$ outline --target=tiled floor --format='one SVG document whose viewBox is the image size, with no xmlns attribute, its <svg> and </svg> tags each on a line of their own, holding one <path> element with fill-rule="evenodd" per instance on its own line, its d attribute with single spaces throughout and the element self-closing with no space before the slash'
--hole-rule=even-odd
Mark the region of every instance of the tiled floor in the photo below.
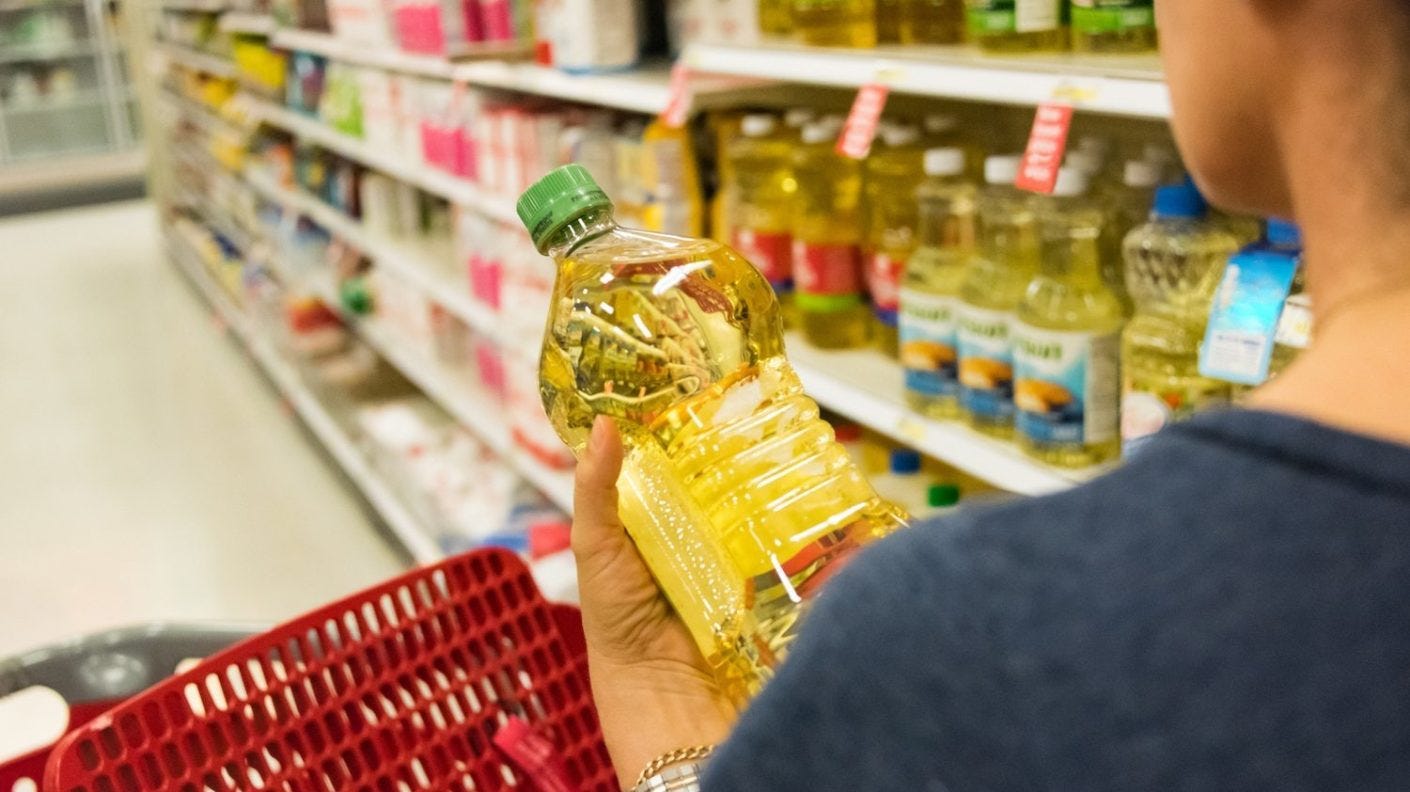
<svg viewBox="0 0 1410 792">
<path fill-rule="evenodd" d="M 220 334 L 208 311 L 164 257 L 151 204 L 135 202 L 0 220 L 0 632 L 0 655 L 112 626 L 160 619 L 276 621 L 398 572 L 404 566 L 334 470 L 304 435 L 236 345 Z"/>
</svg>

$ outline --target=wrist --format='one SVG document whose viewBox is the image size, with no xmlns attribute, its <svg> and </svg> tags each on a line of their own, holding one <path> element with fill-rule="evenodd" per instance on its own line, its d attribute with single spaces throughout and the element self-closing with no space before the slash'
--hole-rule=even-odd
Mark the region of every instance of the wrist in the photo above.
<svg viewBox="0 0 1410 792">
<path fill-rule="evenodd" d="M 621 665 L 600 662 L 590 664 L 593 693 L 606 744 L 623 789 L 630 790 L 640 772 L 654 760 L 666 754 L 686 747 L 716 745 L 726 738 L 737 716 L 735 709 L 718 691 L 713 679 L 698 669 L 665 662 L 652 662 Z"/>
</svg>

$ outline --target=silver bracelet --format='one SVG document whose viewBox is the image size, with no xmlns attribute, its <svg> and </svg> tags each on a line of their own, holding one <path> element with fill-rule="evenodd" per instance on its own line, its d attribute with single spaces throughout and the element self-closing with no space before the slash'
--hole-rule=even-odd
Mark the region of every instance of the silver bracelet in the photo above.
<svg viewBox="0 0 1410 792">
<path fill-rule="evenodd" d="M 693 761 L 672 765 L 641 781 L 633 788 L 632 792 L 700 792 L 701 788 L 700 782 L 705 766 L 705 761 Z"/>
</svg>

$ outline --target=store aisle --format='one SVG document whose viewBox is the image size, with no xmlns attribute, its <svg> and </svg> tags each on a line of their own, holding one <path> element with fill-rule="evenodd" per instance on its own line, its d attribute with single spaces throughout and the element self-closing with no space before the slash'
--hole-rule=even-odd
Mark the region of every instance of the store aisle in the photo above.
<svg viewBox="0 0 1410 792">
<path fill-rule="evenodd" d="M 404 563 L 374 528 L 355 497 L 307 439 L 235 343 L 223 337 L 209 312 L 164 257 L 152 205 L 135 202 L 0 220 L 0 543 L 0 655 L 109 626 L 164 619 L 276 621 L 397 572 Z"/>
</svg>

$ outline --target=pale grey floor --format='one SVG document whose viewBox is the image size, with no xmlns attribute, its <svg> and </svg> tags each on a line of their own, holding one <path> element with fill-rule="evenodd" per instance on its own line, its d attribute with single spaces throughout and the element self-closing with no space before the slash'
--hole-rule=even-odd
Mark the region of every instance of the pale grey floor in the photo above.
<svg viewBox="0 0 1410 792">
<path fill-rule="evenodd" d="M 209 312 L 163 257 L 152 205 L 133 202 L 0 220 L 0 655 L 111 626 L 165 619 L 274 621 L 285 618 L 401 571 L 404 563 L 372 525 L 352 493 L 305 436 L 234 342 L 222 337 Z"/>
</svg>

